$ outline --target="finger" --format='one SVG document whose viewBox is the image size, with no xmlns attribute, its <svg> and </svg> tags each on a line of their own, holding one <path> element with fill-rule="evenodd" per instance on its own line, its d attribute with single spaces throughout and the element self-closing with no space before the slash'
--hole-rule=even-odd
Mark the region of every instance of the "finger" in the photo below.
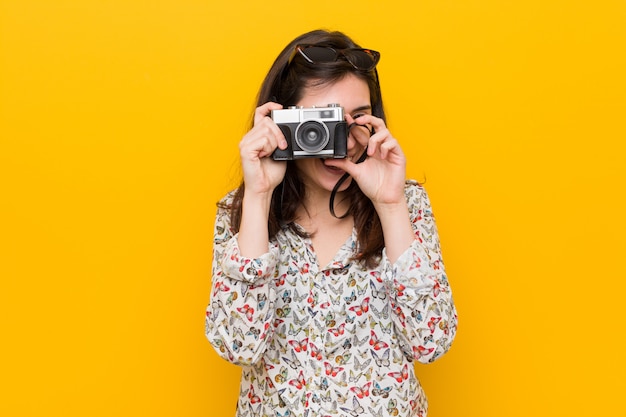
<svg viewBox="0 0 626 417">
<path fill-rule="evenodd" d="M 358 124 L 363 126 L 367 125 L 371 127 L 376 133 L 381 130 L 386 129 L 386 126 L 384 120 L 373 115 L 369 114 L 364 114 L 353 120 Z"/>
<path fill-rule="evenodd" d="M 277 146 L 281 149 L 286 149 L 288 146 L 286 138 L 283 132 L 275 122 L 271 118 L 267 117 L 261 122 L 270 130 L 271 134 L 276 140 Z"/>
<path fill-rule="evenodd" d="M 379 144 L 385 141 L 387 137 L 391 137 L 390 133 L 387 128 L 385 123 L 382 119 L 370 114 L 364 114 L 355 119 L 351 129 L 351 135 L 353 130 L 354 132 L 353 137 L 358 140 L 356 136 L 358 131 L 365 128 L 368 129 L 367 141 L 364 142 L 366 136 L 364 134 L 360 136 L 362 138 L 358 141 L 364 146 L 368 145 L 368 156 L 374 155 L 378 149 Z M 357 128 L 354 124 L 364 127 L 362 128 Z"/>
<path fill-rule="evenodd" d="M 265 118 L 270 116 L 272 110 L 278 110 L 283 108 L 283 106 L 277 103 L 273 102 L 268 102 L 260 106 L 255 109 L 254 124 L 256 125 L 260 122 Z"/>
<path fill-rule="evenodd" d="M 264 117 L 255 126 L 250 133 L 250 140 L 254 140 L 254 138 L 258 138 L 266 136 L 272 140 L 276 145 L 273 147 L 278 147 L 282 149 L 286 149 L 288 145 L 285 137 L 282 131 L 270 117 Z"/>
<path fill-rule="evenodd" d="M 363 167 L 348 158 L 340 159 L 329 158 L 324 160 L 325 165 L 334 167 L 342 170 L 349 174 L 352 178 L 357 179 Z"/>
<path fill-rule="evenodd" d="M 257 134 L 249 140 L 242 141 L 240 145 L 240 151 L 242 156 L 252 159 L 263 158 L 273 153 L 278 145 L 278 140 L 273 132 L 268 129 L 265 134 Z"/>
<path fill-rule="evenodd" d="M 381 130 L 372 135 L 369 141 L 368 150 L 368 156 L 372 156 L 378 152 L 381 145 L 387 141 L 394 140 L 389 131 L 385 128 Z"/>
<path fill-rule="evenodd" d="M 262 141 L 262 146 L 258 154 L 259 158 L 263 158 L 272 154 L 276 148 L 276 140 L 272 138 L 268 137 L 264 137 Z"/>
<path fill-rule="evenodd" d="M 349 126 L 349 133 L 352 138 L 362 147 L 366 147 L 370 139 L 371 134 L 369 128 L 364 125 L 360 125 L 354 122 Z"/>
<path fill-rule="evenodd" d="M 390 138 L 380 144 L 380 154 L 382 159 L 387 159 L 390 154 L 396 154 L 401 155 L 402 153 L 398 142 L 395 138 Z"/>
</svg>

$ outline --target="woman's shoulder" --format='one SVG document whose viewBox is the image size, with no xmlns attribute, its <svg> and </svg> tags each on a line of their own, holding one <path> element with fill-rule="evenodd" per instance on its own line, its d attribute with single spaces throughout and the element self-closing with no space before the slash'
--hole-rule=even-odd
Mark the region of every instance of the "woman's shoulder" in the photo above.
<svg viewBox="0 0 626 417">
<path fill-rule="evenodd" d="M 422 183 L 419 182 L 413 179 L 407 179 L 405 182 L 405 195 L 410 207 L 420 209 L 426 209 L 430 210 L 431 203 L 427 192 Z"/>
<path fill-rule="evenodd" d="M 405 193 L 407 197 L 413 195 L 427 195 L 425 188 L 424 189 L 423 184 L 413 179 L 409 179 L 405 180 Z"/>
<path fill-rule="evenodd" d="M 225 194 L 217 203 L 218 207 L 223 208 L 230 208 L 234 200 L 237 190 L 238 189 L 233 189 Z"/>
</svg>

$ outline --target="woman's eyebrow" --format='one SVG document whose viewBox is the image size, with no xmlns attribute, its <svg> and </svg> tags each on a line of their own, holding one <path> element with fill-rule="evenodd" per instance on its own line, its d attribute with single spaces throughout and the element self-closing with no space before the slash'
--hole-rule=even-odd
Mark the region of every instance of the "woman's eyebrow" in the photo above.
<svg viewBox="0 0 626 417">
<path fill-rule="evenodd" d="M 366 110 L 371 110 L 372 108 L 372 106 L 368 104 L 369 105 L 366 105 L 360 106 L 352 110 L 351 113 Z"/>
</svg>

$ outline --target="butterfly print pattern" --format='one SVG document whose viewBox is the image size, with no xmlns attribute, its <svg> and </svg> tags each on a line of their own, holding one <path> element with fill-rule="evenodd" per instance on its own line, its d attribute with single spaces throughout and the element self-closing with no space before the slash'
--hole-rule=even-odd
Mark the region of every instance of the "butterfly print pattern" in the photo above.
<svg viewBox="0 0 626 417">
<path fill-rule="evenodd" d="M 456 333 L 457 316 L 441 256 L 439 240 L 428 197 L 424 189 L 414 181 L 407 181 L 405 191 L 416 239 L 394 264 L 390 263 L 384 252 L 373 269 L 351 260 L 358 250 L 355 230 L 328 265 L 319 265 L 310 240 L 299 236 L 286 227 L 272 239 L 267 253 L 253 260 L 240 255 L 236 235 L 231 232 L 228 210 L 219 207 L 215 225 L 212 292 L 206 314 L 206 337 L 221 357 L 243 368 L 236 417 L 391 416 L 425 417 L 427 412 L 427 400 L 414 371 L 413 360 L 428 364 L 448 351 Z M 229 193 L 221 203 L 232 202 L 233 193 Z"/>
</svg>

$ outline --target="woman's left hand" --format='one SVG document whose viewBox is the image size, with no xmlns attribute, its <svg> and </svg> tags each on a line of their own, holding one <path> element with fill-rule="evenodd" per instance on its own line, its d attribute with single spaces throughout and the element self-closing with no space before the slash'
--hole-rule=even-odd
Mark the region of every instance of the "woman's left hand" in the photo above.
<svg viewBox="0 0 626 417">
<path fill-rule="evenodd" d="M 359 138 L 360 142 L 368 142 L 355 144 L 355 148 L 360 148 L 356 155 L 351 156 L 356 161 L 367 145 L 367 158 L 361 163 L 357 164 L 349 159 L 325 159 L 326 165 L 337 167 L 347 172 L 356 181 L 363 192 L 376 205 L 391 205 L 405 202 L 404 187 L 406 176 L 406 158 L 398 142 L 390 133 L 383 120 L 372 115 L 367 114 L 359 117 L 356 121 L 358 125 L 368 125 L 374 129 L 375 134 L 368 138 Z M 353 127 L 353 129 L 365 129 L 358 127 Z M 351 135 L 355 137 L 366 135 Z"/>
</svg>

